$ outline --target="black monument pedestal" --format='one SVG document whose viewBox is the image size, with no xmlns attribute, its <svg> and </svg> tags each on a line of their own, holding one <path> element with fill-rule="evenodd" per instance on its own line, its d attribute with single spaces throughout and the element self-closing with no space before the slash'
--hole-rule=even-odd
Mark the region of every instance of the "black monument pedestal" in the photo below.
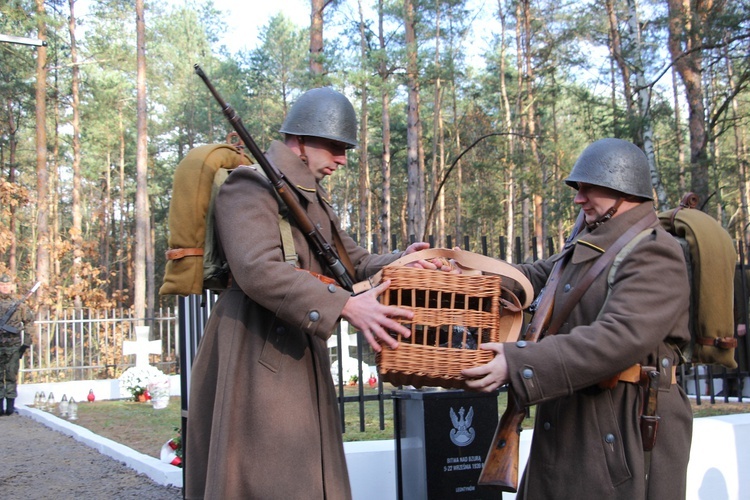
<svg viewBox="0 0 750 500">
<path fill-rule="evenodd" d="M 401 390 L 393 392 L 396 442 L 397 492 L 400 500 L 457 499 L 501 499 L 501 492 L 495 488 L 478 486 L 477 482 L 498 422 L 498 395 L 468 392 L 460 390 L 427 389 L 423 390 Z"/>
</svg>

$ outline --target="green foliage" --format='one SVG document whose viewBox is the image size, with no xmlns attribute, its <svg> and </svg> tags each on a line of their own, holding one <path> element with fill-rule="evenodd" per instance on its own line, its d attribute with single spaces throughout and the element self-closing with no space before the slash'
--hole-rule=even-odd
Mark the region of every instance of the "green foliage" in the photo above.
<svg viewBox="0 0 750 500">
<path fill-rule="evenodd" d="M 524 235 L 527 250 L 532 235 L 544 234 L 558 240 L 573 214 L 572 191 L 561 183 L 583 147 L 601 137 L 639 138 L 647 122 L 653 131 L 655 165 L 669 205 L 674 207 L 691 182 L 690 134 L 682 80 L 672 87 L 667 38 L 668 11 L 662 1 L 639 1 L 641 46 L 629 32 L 629 2 L 613 2 L 627 75 L 623 75 L 607 44 L 612 38 L 607 12 L 602 2 L 530 2 L 528 24 L 518 2 L 502 0 L 481 10 L 464 0 L 415 1 L 425 192 L 420 193 L 428 210 L 434 197 L 433 184 L 445 179 L 444 231 L 458 241 L 469 235 L 473 251 L 479 249 L 482 235 L 490 240 L 490 254 L 498 255 L 498 237 Z M 224 141 L 231 126 L 192 68 L 198 62 L 227 102 L 233 106 L 261 148 L 279 137 L 278 130 L 291 103 L 311 85 L 329 84 L 348 94 L 359 114 L 364 104 L 368 112 L 368 149 L 351 151 L 348 166 L 326 182 L 347 230 L 359 234 L 358 161 L 367 154 L 373 233 L 379 235 L 383 184 L 383 97 L 389 102 L 391 227 L 399 248 L 406 247 L 406 153 L 407 117 L 403 1 L 362 3 L 346 0 L 330 3 L 324 12 L 324 75 L 313 77 L 309 69 L 309 31 L 280 13 L 247 38 L 249 48 L 235 55 L 218 43 L 228 15 L 209 1 L 193 0 L 176 5 L 151 2 L 147 10 L 148 190 L 153 234 L 154 288 L 158 288 L 167 250 L 167 224 L 173 169 L 193 146 Z M 53 300 L 64 306 L 75 295 L 83 295 L 90 306 L 130 306 L 133 284 L 136 129 L 136 44 L 133 1 L 112 0 L 89 1 L 86 13 L 77 8 L 77 45 L 80 74 L 81 200 L 84 215 L 83 282 L 73 289 L 72 207 L 72 76 L 68 2 L 45 2 L 47 81 L 47 170 L 51 194 L 49 200 L 37 200 L 35 80 L 38 48 L 0 42 L 0 173 L 19 187 L 0 213 L 0 248 L 10 249 L 14 242 L 18 276 L 33 276 L 39 246 L 36 222 L 40 208 L 50 207 Z M 742 189 L 747 192 L 746 130 L 749 116 L 748 2 L 725 2 L 715 5 L 701 28 L 707 153 L 710 163 L 711 212 L 735 229 L 747 218 Z M 35 1 L 11 0 L 0 3 L 0 33 L 34 38 L 39 32 Z M 629 106 L 623 89 L 626 80 L 636 94 L 634 71 L 641 70 L 650 94 L 649 122 Z M 488 24 L 487 37 L 468 38 Z M 382 34 L 377 9 L 382 5 Z"/>
</svg>

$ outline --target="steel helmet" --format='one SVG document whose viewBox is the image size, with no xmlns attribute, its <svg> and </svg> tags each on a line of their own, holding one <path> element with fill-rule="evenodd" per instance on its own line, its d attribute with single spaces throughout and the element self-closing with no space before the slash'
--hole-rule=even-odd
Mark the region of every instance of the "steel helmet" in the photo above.
<svg viewBox="0 0 750 500">
<path fill-rule="evenodd" d="M 328 87 L 322 87 L 309 90 L 299 97 L 290 110 L 279 131 L 285 134 L 318 137 L 338 141 L 347 145 L 347 150 L 357 146 L 356 130 L 357 122 L 355 111 L 350 101 L 342 94 Z"/>
<path fill-rule="evenodd" d="M 653 196 L 648 159 L 642 150 L 628 141 L 612 138 L 606 138 L 594 142 L 587 147 L 578 158 L 565 182 L 572 187 L 578 189 L 578 182 L 609 188 L 625 194 L 653 200 Z"/>
</svg>

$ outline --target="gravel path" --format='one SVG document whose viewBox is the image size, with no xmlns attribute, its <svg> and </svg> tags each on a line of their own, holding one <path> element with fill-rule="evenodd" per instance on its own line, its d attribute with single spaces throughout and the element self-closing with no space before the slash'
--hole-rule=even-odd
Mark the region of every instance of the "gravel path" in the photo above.
<svg viewBox="0 0 750 500">
<path fill-rule="evenodd" d="M 92 448 L 27 417 L 16 414 L 0 417 L 0 497 L 10 499 L 36 500 L 81 499 L 89 500 L 100 499 L 126 499 L 133 498 L 149 500 L 164 499 L 182 499 L 182 488 L 161 486 L 146 476 L 139 474 L 122 463 L 100 453 Z"/>
</svg>

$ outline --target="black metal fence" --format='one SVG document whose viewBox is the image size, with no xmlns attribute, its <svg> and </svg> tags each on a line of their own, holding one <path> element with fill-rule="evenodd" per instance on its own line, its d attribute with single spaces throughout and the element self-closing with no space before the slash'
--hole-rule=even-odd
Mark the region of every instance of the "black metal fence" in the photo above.
<svg viewBox="0 0 750 500">
<path fill-rule="evenodd" d="M 750 399 L 750 375 L 748 371 L 750 356 L 750 347 L 742 326 L 748 324 L 748 307 L 750 279 L 746 279 L 750 268 L 745 258 L 745 250 L 740 242 L 738 250 L 737 276 L 735 282 L 735 335 L 738 339 L 738 347 L 735 352 L 738 367 L 733 370 L 713 366 L 688 363 L 680 366 L 678 373 L 678 381 L 689 395 L 694 395 L 699 405 L 705 400 L 711 402 Z M 334 381 L 337 387 L 342 428 L 346 431 L 345 422 L 347 411 L 356 411 L 359 417 L 359 432 L 365 431 L 365 403 L 376 400 L 379 413 L 379 426 L 382 431 L 385 425 L 385 403 L 391 399 L 390 391 L 384 390 L 382 383 L 378 379 L 376 392 L 366 391 L 364 382 L 369 374 L 365 372 L 364 366 L 370 366 L 365 360 L 371 360 L 375 357 L 361 335 L 357 332 L 356 353 L 358 362 L 356 395 L 346 395 L 345 388 L 348 384 L 343 365 L 343 356 L 335 354 L 332 360 L 337 375 Z M 180 336 L 180 345 L 184 347 L 181 355 L 183 386 L 183 416 L 186 416 L 190 366 L 211 308 L 217 297 L 214 293 L 193 296 L 179 300 Z M 472 247 L 469 237 L 462 239 L 464 248 L 488 256 L 488 238 L 482 237 L 476 247 Z M 516 238 L 511 262 L 521 262 L 526 260 L 520 238 Z M 505 239 L 501 236 L 498 240 L 498 258 L 507 260 Z M 336 333 L 336 353 L 342 353 L 342 331 Z M 554 243 L 551 237 L 547 242 L 546 249 L 547 256 L 554 254 Z M 535 240 L 530 258 L 538 259 Z M 449 236 L 446 247 L 453 248 L 453 242 Z M 372 248 L 379 248 L 376 241 Z M 430 242 L 433 247 L 435 243 L 430 237 Z"/>
<path fill-rule="evenodd" d="M 83 309 L 76 311 L 63 311 L 40 318 L 35 323 L 31 350 L 23 359 L 19 382 L 24 383 L 115 378 L 134 360 L 123 357 L 122 342 L 135 339 L 134 328 L 138 321 L 126 310 L 99 311 Z M 748 304 L 750 300 L 750 264 L 741 241 L 737 247 L 739 259 L 736 267 L 734 317 L 738 346 L 735 353 L 738 368 L 730 369 L 714 366 L 686 364 L 681 366 L 678 373 L 679 382 L 688 394 L 695 396 L 697 402 L 740 401 L 750 399 L 750 344 L 745 333 L 748 322 Z M 162 354 L 152 360 L 165 373 L 181 372 L 183 410 L 187 411 L 191 365 L 211 310 L 218 296 L 213 293 L 179 298 L 177 308 L 162 309 L 145 322 L 151 326 L 151 338 L 162 340 Z M 365 404 L 371 409 L 373 401 L 377 404 L 380 430 L 385 426 L 386 404 L 391 398 L 391 386 L 384 387 L 379 380 L 371 388 L 365 383 L 374 367 L 374 354 L 359 333 L 338 331 L 333 342 L 329 343 L 333 368 L 332 375 L 338 391 L 341 423 L 352 420 L 352 411 L 357 413 L 360 433 L 365 431 Z M 463 248 L 486 255 L 493 254 L 504 260 L 516 262 L 537 258 L 536 251 L 532 251 L 529 259 L 523 254 L 520 238 L 515 239 L 511 260 L 505 255 L 506 241 L 499 237 L 494 253 L 486 237 L 482 237 L 473 247 L 468 238 L 462 238 Z M 345 369 L 344 359 L 356 358 L 356 369 Z M 547 256 L 554 252 L 554 242 L 550 238 L 544 248 Z M 349 338 L 341 335 L 356 336 L 357 342 L 343 342 Z M 453 241 L 448 237 L 448 247 L 453 247 Z M 360 382 L 350 386 L 350 379 Z"/>
</svg>

